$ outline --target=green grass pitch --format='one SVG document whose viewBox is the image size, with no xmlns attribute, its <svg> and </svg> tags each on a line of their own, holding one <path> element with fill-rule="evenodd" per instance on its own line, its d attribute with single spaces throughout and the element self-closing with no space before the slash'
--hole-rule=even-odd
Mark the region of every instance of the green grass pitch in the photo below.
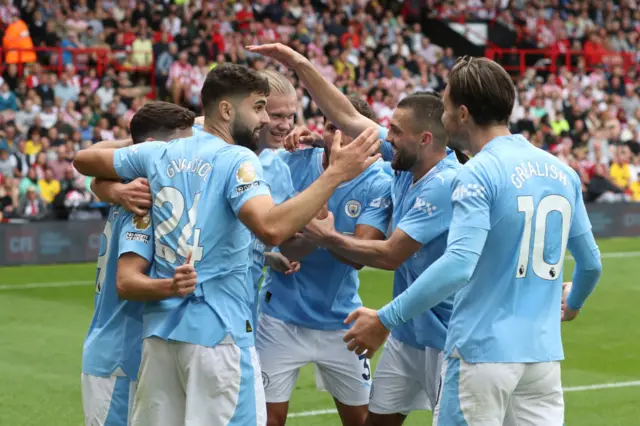
<svg viewBox="0 0 640 426">
<path fill-rule="evenodd" d="M 95 275 L 95 264 L 0 268 L 0 426 L 79 426 L 83 424 L 80 390 L 80 373 L 82 345 L 93 311 L 93 282 Z M 563 385 L 571 390 L 565 394 L 567 426 L 630 426 L 640 424 L 640 259 L 640 239 L 613 239 L 599 241 L 603 254 L 604 273 L 601 282 L 581 315 L 575 322 L 563 325 L 566 360 L 563 364 Z M 335 407 L 327 392 L 316 392 L 313 370 L 308 365 L 301 374 L 292 398 L 290 412 L 297 414 L 286 423 L 293 426 L 336 426 L 340 424 L 336 414 L 325 412 Z M 389 272 L 366 270 L 361 273 L 361 296 L 366 306 L 379 307 L 390 299 L 392 276 Z M 429 425 L 430 416 L 426 411 L 411 414 L 406 425 Z M 570 259 L 566 261 L 565 278 L 570 279 L 573 263 Z M 608 388 L 604 384 L 616 384 Z"/>
</svg>

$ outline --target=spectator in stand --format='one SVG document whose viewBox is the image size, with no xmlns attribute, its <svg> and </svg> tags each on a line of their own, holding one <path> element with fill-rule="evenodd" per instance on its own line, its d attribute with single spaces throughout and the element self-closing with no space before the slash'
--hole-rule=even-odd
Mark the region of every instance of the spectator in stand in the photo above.
<svg viewBox="0 0 640 426">
<path fill-rule="evenodd" d="M 45 177 L 38 180 L 38 185 L 42 199 L 48 204 L 52 204 L 57 194 L 61 191 L 60 182 L 54 178 L 53 171 L 48 168 L 45 171 Z"/>
<path fill-rule="evenodd" d="M 21 179 L 18 188 L 18 192 L 20 196 L 26 195 L 27 190 L 31 187 L 38 189 L 37 185 L 38 181 L 37 173 L 35 168 L 31 167 L 28 172 L 26 176 Z"/>
<path fill-rule="evenodd" d="M 7 177 L 13 177 L 15 170 L 17 166 L 15 158 L 9 152 L 6 148 L 0 147 L 0 175 L 2 175 L 6 178 Z"/>
<path fill-rule="evenodd" d="M 25 194 L 21 195 L 20 201 L 18 207 L 18 216 L 31 220 L 39 220 L 44 218 L 47 214 L 47 208 L 44 202 L 40 197 L 38 193 L 37 187 L 29 186 L 27 189 Z"/>
</svg>

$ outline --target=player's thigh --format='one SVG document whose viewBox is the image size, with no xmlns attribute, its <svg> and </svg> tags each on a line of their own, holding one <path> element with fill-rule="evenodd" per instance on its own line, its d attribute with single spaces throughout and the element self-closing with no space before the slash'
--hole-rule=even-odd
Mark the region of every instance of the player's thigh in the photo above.
<svg viewBox="0 0 640 426">
<path fill-rule="evenodd" d="M 363 355 L 359 356 L 348 350 L 344 341 L 344 330 L 325 331 L 321 330 L 307 330 L 314 338 L 317 350 L 315 361 L 320 372 L 326 390 L 337 400 L 346 406 L 359 406 L 368 405 L 371 385 L 371 369 L 369 360 Z"/>
<path fill-rule="evenodd" d="M 307 333 L 301 332 L 299 327 L 289 324 L 270 316 L 262 314 L 259 319 L 259 323 L 256 338 L 256 346 L 259 356 L 263 382 L 267 403 L 283 403 L 289 400 L 297 379 L 300 368 L 314 359 L 315 344 Z"/>
<path fill-rule="evenodd" d="M 379 415 L 386 415 L 401 414 L 406 415 L 415 410 L 426 410 L 430 408 L 424 382 L 421 378 L 426 373 L 421 366 L 425 366 L 425 352 L 406 345 L 390 336 L 385 345 L 374 374 L 370 395 L 369 412 Z"/>
<path fill-rule="evenodd" d="M 130 417 L 130 412 L 132 405 L 132 399 L 135 393 L 135 382 L 124 376 L 112 376 L 104 377 L 82 374 L 82 394 L 83 406 L 85 417 L 85 422 L 87 426 L 124 426 L 128 425 Z"/>
<path fill-rule="evenodd" d="M 467 363 L 458 357 L 449 357 L 444 364 L 443 371 L 444 380 L 439 403 L 434 418 L 433 426 L 502 426 L 507 410 L 510 398 L 524 372 L 525 364 Z"/>
<path fill-rule="evenodd" d="M 186 394 L 186 403 L 185 424 L 191 426 L 236 426 L 253 425 L 264 426 L 266 422 L 266 406 L 257 353 L 254 347 L 240 348 L 234 344 L 220 344 L 214 347 L 207 347 L 186 343 L 179 343 L 178 360 L 180 367 L 180 375 Z"/>
<path fill-rule="evenodd" d="M 177 342 L 167 341 L 157 338 L 147 338 L 143 340 L 142 357 L 133 407 L 131 425 L 136 426 L 174 426 L 184 424 L 185 414 L 185 393 L 179 375 L 177 360 Z"/>
<path fill-rule="evenodd" d="M 523 375 L 512 395 L 510 401 L 508 413 L 505 419 L 504 426 L 535 426 L 539 425 L 560 426 L 564 425 L 564 407 L 560 362 L 545 362 L 539 363 L 527 364 Z"/>
</svg>

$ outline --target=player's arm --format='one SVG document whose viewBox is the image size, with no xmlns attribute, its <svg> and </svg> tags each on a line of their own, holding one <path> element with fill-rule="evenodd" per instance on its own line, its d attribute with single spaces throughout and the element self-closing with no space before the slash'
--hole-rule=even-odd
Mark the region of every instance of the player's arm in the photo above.
<svg viewBox="0 0 640 426">
<path fill-rule="evenodd" d="M 373 241 L 384 240 L 385 234 L 381 231 L 372 226 L 360 224 L 355 227 L 353 239 L 360 240 Z M 332 249 L 333 248 L 328 248 L 329 252 L 339 261 L 352 267 L 358 270 L 362 269 L 365 264 L 351 260 L 349 258 L 342 256 L 339 252 Z"/>
<path fill-rule="evenodd" d="M 115 149 L 124 148 L 132 145 L 134 141 L 130 138 L 122 140 L 109 140 L 98 142 L 85 149 L 88 150 L 111 149 Z"/>
<path fill-rule="evenodd" d="M 327 202 L 339 184 L 356 176 L 376 161 L 380 156 L 373 156 L 379 146 L 377 139 L 378 133 L 376 129 L 368 129 L 346 147 L 340 147 L 341 136 L 339 131 L 335 134 L 332 149 L 331 162 L 329 166 L 319 178 L 303 192 L 281 204 L 276 206 L 271 196 L 267 194 L 253 193 L 251 198 L 244 200 L 239 196 L 239 201 L 231 202 L 237 206 L 242 204 L 237 213 L 238 217 L 260 240 L 269 245 L 277 246 L 288 239 L 310 222 Z M 248 183 L 243 186 L 235 186 L 235 191 L 244 191 L 245 185 L 253 185 Z M 234 194 L 230 194 L 230 198 L 234 198 Z"/>
<path fill-rule="evenodd" d="M 411 286 L 391 302 L 378 311 L 379 319 L 387 329 L 391 329 L 430 309 L 466 285 L 472 277 L 485 244 L 491 226 L 490 221 L 491 190 L 488 184 L 469 168 L 464 168 L 454 180 L 454 191 L 452 196 L 453 216 L 449 231 L 448 244 L 444 254 L 420 275 Z M 476 192 L 465 191 L 469 185 L 481 188 Z"/>
<path fill-rule="evenodd" d="M 148 260 L 133 252 L 129 252 L 121 255 L 118 261 L 117 272 L 117 279 L 116 283 L 118 295 L 121 299 L 139 301 L 151 301 L 162 300 L 174 296 L 174 292 L 172 286 L 173 279 L 151 279 L 147 275 L 150 265 Z"/>
<path fill-rule="evenodd" d="M 132 180 L 139 177 L 146 177 L 146 166 L 151 162 L 157 152 L 165 147 L 166 144 L 159 142 L 148 142 L 143 144 L 134 145 L 124 148 L 119 148 L 87 149 L 79 151 L 76 155 L 73 163 L 75 168 L 83 175 L 107 179 L 118 180 L 122 179 L 127 180 Z"/>
<path fill-rule="evenodd" d="M 602 267 L 599 249 L 594 238 L 586 209 L 582 197 L 580 181 L 576 175 L 576 210 L 573 217 L 567 247 L 574 258 L 576 263 L 574 270 L 571 289 L 566 301 L 566 305 L 563 309 L 563 320 L 568 321 L 574 319 L 597 284 L 602 272 Z"/>
<path fill-rule="evenodd" d="M 402 230 L 396 229 L 392 234 L 389 239 L 385 240 L 381 238 L 369 239 L 361 238 L 361 239 L 348 236 L 335 231 L 325 237 L 323 244 L 332 251 L 356 264 L 388 270 L 395 270 L 411 256 L 421 248 L 422 244 L 414 240 Z"/>
<path fill-rule="evenodd" d="M 126 210 L 139 216 L 143 216 L 147 214 L 152 205 L 152 197 L 148 181 L 144 178 L 139 178 L 126 184 L 121 182 L 94 178 L 91 182 L 91 190 L 101 200 L 113 204 L 122 206 Z"/>
<path fill-rule="evenodd" d="M 278 43 L 248 47 L 250 51 L 274 58 L 295 71 L 312 98 L 324 115 L 342 131 L 352 137 L 356 137 L 369 127 L 377 128 L 378 124 L 359 113 L 344 94 L 334 85 L 325 79 L 310 61 L 302 55 L 285 45 Z"/>
<path fill-rule="evenodd" d="M 310 254 L 318 248 L 317 244 L 310 239 L 303 236 L 296 235 L 284 242 L 279 247 L 280 253 L 288 259 L 297 261 L 301 260 Z"/>
</svg>

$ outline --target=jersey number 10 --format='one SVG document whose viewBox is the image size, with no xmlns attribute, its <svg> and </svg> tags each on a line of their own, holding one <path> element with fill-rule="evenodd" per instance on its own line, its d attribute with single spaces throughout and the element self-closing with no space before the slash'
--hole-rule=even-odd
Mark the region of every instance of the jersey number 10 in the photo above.
<svg viewBox="0 0 640 426">
<path fill-rule="evenodd" d="M 525 214 L 525 221 L 520 248 L 516 274 L 516 278 L 524 278 L 527 274 L 528 266 L 531 254 L 532 270 L 538 277 L 548 280 L 556 280 L 561 273 L 570 229 L 572 208 L 570 203 L 565 197 L 557 195 L 548 195 L 538 203 L 537 210 L 534 206 L 533 196 L 521 196 L 517 198 L 518 204 L 518 211 Z M 560 238 L 560 257 L 557 263 L 549 264 L 544 259 L 545 242 L 548 237 L 552 239 Z M 560 236 L 554 235 L 547 236 L 547 219 L 549 214 L 555 211 L 561 213 L 562 232 Z M 530 253 L 532 233 L 534 238 L 532 254 Z M 533 222 L 535 212 L 535 225 Z M 556 243 L 550 245 L 557 246 Z"/>
</svg>

